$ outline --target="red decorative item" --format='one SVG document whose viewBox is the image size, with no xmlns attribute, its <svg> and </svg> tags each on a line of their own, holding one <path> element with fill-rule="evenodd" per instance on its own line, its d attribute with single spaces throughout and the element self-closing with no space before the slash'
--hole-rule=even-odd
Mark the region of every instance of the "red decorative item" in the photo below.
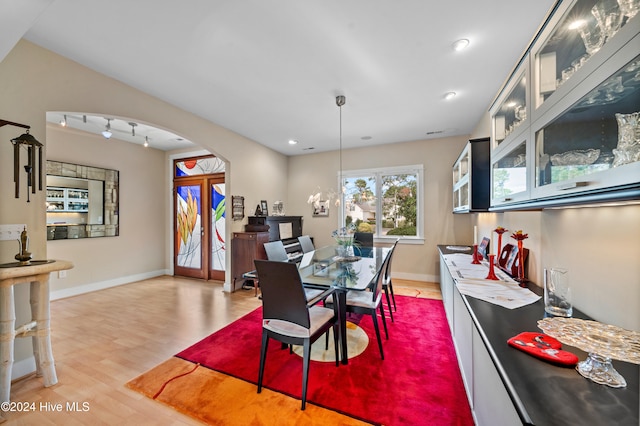
<svg viewBox="0 0 640 426">
<path fill-rule="evenodd" d="M 479 245 L 475 244 L 472 246 L 474 247 L 474 251 L 472 255 L 473 260 L 472 261 L 471 263 L 474 264 L 480 264 L 478 252 L 478 246 Z"/>
<path fill-rule="evenodd" d="M 496 254 L 497 253 L 500 255 L 502 251 L 502 234 L 508 231 L 508 230 L 500 226 L 493 230 L 498 234 L 497 252 L 496 250 Z"/>
<path fill-rule="evenodd" d="M 495 254 L 489 254 L 489 272 L 486 278 L 484 279 L 495 280 L 499 280 L 499 279 L 495 274 L 494 268 Z"/>
<path fill-rule="evenodd" d="M 533 356 L 555 364 L 566 366 L 573 366 L 578 363 L 578 357 L 574 354 L 570 352 L 562 350 L 562 344 L 556 339 L 548 335 L 535 332 L 523 332 L 507 340 L 510 346 L 525 352 Z"/>
<path fill-rule="evenodd" d="M 521 230 L 519 230 L 510 236 L 516 240 L 518 245 L 518 277 L 514 280 L 518 281 L 521 287 L 525 287 L 527 280 L 524 276 L 524 254 L 523 243 L 524 239 L 528 238 L 528 234 L 524 234 Z"/>
</svg>

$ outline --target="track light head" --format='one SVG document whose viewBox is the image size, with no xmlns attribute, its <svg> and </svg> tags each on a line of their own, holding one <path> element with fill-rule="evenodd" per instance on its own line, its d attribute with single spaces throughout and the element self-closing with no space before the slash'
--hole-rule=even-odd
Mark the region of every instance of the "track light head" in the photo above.
<svg viewBox="0 0 640 426">
<path fill-rule="evenodd" d="M 104 118 L 107 120 L 106 128 L 105 126 L 105 131 L 102 132 L 103 138 L 104 136 L 107 140 L 108 139 L 112 136 L 112 133 L 110 129 L 110 120 L 112 120 L 108 118 Z"/>
</svg>

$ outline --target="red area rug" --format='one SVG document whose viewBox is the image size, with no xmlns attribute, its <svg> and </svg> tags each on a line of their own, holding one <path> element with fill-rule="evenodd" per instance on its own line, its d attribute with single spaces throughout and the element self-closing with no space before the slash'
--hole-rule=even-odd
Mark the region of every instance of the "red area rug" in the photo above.
<svg viewBox="0 0 640 426">
<path fill-rule="evenodd" d="M 349 360 L 349 364 L 336 367 L 334 363 L 311 362 L 309 374 L 308 402 L 375 424 L 394 425 L 420 424 L 437 425 L 474 425 L 459 370 L 442 302 L 435 300 L 396 296 L 398 310 L 394 315 L 394 324 L 387 318 L 390 340 L 384 340 L 385 361 L 381 360 L 370 316 L 363 316 L 358 324 L 369 334 L 369 346 L 362 354 Z M 178 357 L 253 383 L 257 383 L 261 337 L 261 307 L 178 354 Z M 281 349 L 278 342 L 271 340 L 267 357 L 263 386 L 296 398 L 301 396 L 302 361 L 300 357 Z M 324 345 L 324 338 L 317 342 Z"/>
</svg>

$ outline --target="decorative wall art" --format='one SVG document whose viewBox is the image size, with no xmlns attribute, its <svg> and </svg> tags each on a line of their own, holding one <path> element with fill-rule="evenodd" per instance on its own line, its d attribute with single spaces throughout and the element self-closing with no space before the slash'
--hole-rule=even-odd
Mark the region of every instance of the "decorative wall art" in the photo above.
<svg viewBox="0 0 640 426">
<path fill-rule="evenodd" d="M 313 217 L 324 217 L 329 216 L 329 200 L 321 200 L 316 203 L 312 204 L 312 213 Z"/>
</svg>

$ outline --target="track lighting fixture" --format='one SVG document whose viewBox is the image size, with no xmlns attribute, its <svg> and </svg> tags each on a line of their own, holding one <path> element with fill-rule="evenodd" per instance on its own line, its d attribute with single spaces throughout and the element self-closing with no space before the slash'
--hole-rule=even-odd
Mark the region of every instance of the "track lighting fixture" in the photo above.
<svg viewBox="0 0 640 426">
<path fill-rule="evenodd" d="M 145 136 L 145 141 L 143 145 L 145 146 L 143 147 L 148 147 L 149 145 L 148 138 L 149 137 Z"/>
<path fill-rule="evenodd" d="M 64 115 L 62 121 L 61 119 L 59 123 L 62 127 L 66 127 L 67 125 L 67 118 L 66 114 Z"/>
<path fill-rule="evenodd" d="M 137 123 L 133 122 L 131 122 L 127 123 L 132 127 L 132 136 L 135 136 L 135 128 L 137 125 Z"/>
<path fill-rule="evenodd" d="M 112 120 L 108 118 L 104 118 L 107 120 L 106 128 L 105 126 L 105 131 L 102 132 L 103 137 L 107 139 L 109 139 L 112 135 L 111 129 L 110 126 L 110 120 Z"/>
</svg>

